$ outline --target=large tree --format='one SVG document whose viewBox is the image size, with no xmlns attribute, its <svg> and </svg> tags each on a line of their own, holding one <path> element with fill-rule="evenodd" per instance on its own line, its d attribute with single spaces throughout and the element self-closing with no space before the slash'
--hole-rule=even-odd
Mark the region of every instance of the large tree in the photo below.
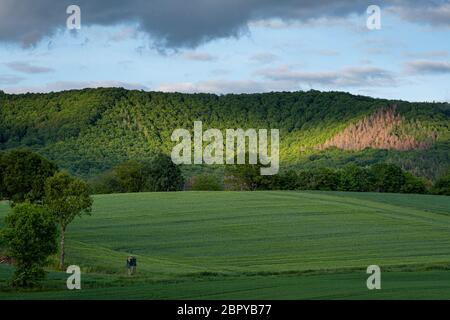
<svg viewBox="0 0 450 320">
<path fill-rule="evenodd" d="M 404 172 L 398 165 L 381 163 L 375 165 L 371 167 L 371 173 L 373 174 L 375 182 L 375 191 L 380 192 L 385 192 L 396 193 L 400 192 L 405 183 L 406 179 Z"/>
<path fill-rule="evenodd" d="M 143 191 L 145 180 L 146 171 L 145 164 L 142 162 L 130 160 L 114 168 L 114 173 L 118 182 L 119 187 L 121 192 L 126 192 L 130 193 Z"/>
<path fill-rule="evenodd" d="M 27 201 L 34 203 L 41 202 L 44 192 L 44 184 L 46 179 L 54 175 L 58 171 L 58 167 L 53 163 L 33 152 L 28 150 L 15 150 L 0 154 L 0 197 L 16 203 Z"/>
<path fill-rule="evenodd" d="M 60 228 L 61 235 L 60 248 L 60 268 L 64 268 L 65 252 L 65 232 L 68 225 L 73 221 L 75 217 L 85 214 L 90 215 L 93 201 L 90 195 L 90 188 L 85 182 L 77 178 L 71 176 L 65 172 L 59 172 L 45 182 L 45 191 L 44 202 Z"/>
<path fill-rule="evenodd" d="M 450 196 L 450 171 L 445 175 L 443 176 L 438 180 L 434 186 L 433 191 L 436 194 L 441 195 L 445 195 Z"/>
<path fill-rule="evenodd" d="M 263 190 L 271 189 L 275 180 L 274 176 L 267 176 L 261 175 L 261 168 L 266 167 L 259 162 L 256 164 L 243 164 L 225 165 L 225 176 L 224 181 L 228 189 L 235 190 L 244 190 L 248 191 Z M 246 155 L 246 159 L 248 159 L 248 155 Z"/>
<path fill-rule="evenodd" d="M 355 164 L 351 163 L 343 167 L 340 173 L 340 184 L 339 189 L 343 191 L 347 191 L 366 192 L 370 191 L 374 189 L 375 179 L 370 169 L 360 167 Z"/>
<path fill-rule="evenodd" d="M 93 188 L 98 193 L 127 192 L 140 192 L 177 191 L 182 189 L 184 184 L 184 180 L 179 166 L 174 164 L 168 155 L 158 154 L 148 161 L 140 161 L 130 160 L 116 167 L 112 170 L 104 174 L 97 179 L 93 181 Z"/>
<path fill-rule="evenodd" d="M 158 154 L 149 162 L 144 165 L 143 173 L 145 178 L 144 187 L 144 191 L 158 192 L 171 191 L 177 191 L 182 190 L 184 183 L 184 179 L 181 171 L 179 167 L 172 162 L 171 157 L 163 154 Z"/>
<path fill-rule="evenodd" d="M 42 279 L 46 275 L 43 268 L 47 262 L 49 256 L 57 252 L 57 228 L 54 219 L 43 206 L 26 203 L 16 205 L 6 217 L 5 222 L 5 226 L 0 235 L 7 249 L 7 253 L 15 259 L 16 263 L 16 268 L 14 273 L 12 282 L 13 286 L 26 287 L 33 286 L 37 281 Z"/>
</svg>

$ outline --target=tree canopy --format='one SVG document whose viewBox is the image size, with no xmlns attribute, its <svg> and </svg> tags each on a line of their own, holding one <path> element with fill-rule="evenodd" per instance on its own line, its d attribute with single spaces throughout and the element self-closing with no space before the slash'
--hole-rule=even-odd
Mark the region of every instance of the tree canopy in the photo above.
<svg viewBox="0 0 450 320">
<path fill-rule="evenodd" d="M 45 276 L 44 267 L 47 262 L 49 256 L 57 252 L 57 228 L 54 219 L 43 206 L 26 203 L 16 205 L 9 214 L 5 217 L 5 227 L 0 234 L 6 245 L 8 254 L 15 258 L 16 264 L 12 282 L 13 286 L 25 287 L 29 287 L 34 285 Z"/>
<path fill-rule="evenodd" d="M 111 170 L 101 175 L 92 181 L 94 191 L 98 193 L 151 192 L 176 191 L 182 190 L 184 185 L 184 179 L 180 167 L 174 164 L 169 156 L 162 154 L 157 154 L 150 159 L 145 161 L 127 161 L 115 167 Z"/>
<path fill-rule="evenodd" d="M 29 150 L 14 150 L 0 154 L 0 198 L 7 199 L 15 203 L 27 201 L 34 202 L 41 202 L 44 192 L 44 185 L 47 178 L 52 176 L 59 169 L 56 165 L 43 157 Z"/>
<path fill-rule="evenodd" d="M 59 172 L 45 182 L 45 189 L 44 204 L 60 228 L 61 234 L 60 268 L 64 267 L 65 249 L 65 232 L 68 225 L 78 216 L 85 214 L 90 214 L 92 206 L 93 200 L 90 195 L 90 187 L 86 183 L 79 179 L 71 176 L 65 172 Z"/>
<path fill-rule="evenodd" d="M 260 94 L 231 94 L 227 95 L 170 93 L 133 91 L 116 88 L 98 88 L 43 94 L 2 95 L 0 102 L 0 150 L 28 147 L 47 157 L 72 174 L 85 178 L 92 178 L 129 160 L 146 161 L 158 153 L 169 154 L 174 145 L 170 138 L 172 131 L 178 128 L 191 129 L 193 121 L 202 121 L 204 128 L 216 128 L 222 131 L 229 128 L 280 129 L 280 159 L 282 168 L 301 168 L 310 169 L 320 167 L 339 168 L 351 163 L 361 166 L 368 166 L 378 163 L 393 163 L 414 174 L 436 181 L 450 165 L 450 105 L 446 103 L 415 103 L 358 96 L 342 92 L 276 92 Z M 387 119 L 392 118 L 388 127 L 383 126 L 384 121 L 376 121 L 379 111 L 396 104 L 397 116 L 387 114 Z M 183 170 L 188 178 L 197 168 L 193 166 Z M 357 150 L 345 150 L 351 137 Z M 383 141 L 369 141 L 375 131 Z M 397 145 L 401 148 L 409 146 L 406 150 L 396 150 Z M 423 145 L 427 148 L 415 148 Z M 331 147 L 324 149 L 325 144 Z"/>
</svg>

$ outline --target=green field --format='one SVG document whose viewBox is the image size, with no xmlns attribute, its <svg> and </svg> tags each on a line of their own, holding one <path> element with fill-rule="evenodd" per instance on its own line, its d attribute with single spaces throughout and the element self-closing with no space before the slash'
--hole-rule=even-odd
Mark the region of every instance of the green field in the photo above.
<svg viewBox="0 0 450 320">
<path fill-rule="evenodd" d="M 191 192 L 123 194 L 96 196 L 92 216 L 76 220 L 69 228 L 67 235 L 67 263 L 82 266 L 82 291 L 74 292 L 65 289 L 66 273 L 51 272 L 42 290 L 17 292 L 8 290 L 6 282 L 12 270 L 9 266 L 0 266 L 0 299 L 54 298 L 59 299 L 81 298 L 92 299 L 296 299 L 405 299 L 450 298 L 450 197 L 393 194 L 320 192 L 272 192 Z M 382 291 L 369 291 L 366 287 L 366 267 L 374 263 L 382 268 Z M 130 278 L 125 275 L 125 261 L 128 253 L 138 257 L 138 275 Z M 4 201 L 0 206 L 0 221 L 10 209 Z"/>
</svg>

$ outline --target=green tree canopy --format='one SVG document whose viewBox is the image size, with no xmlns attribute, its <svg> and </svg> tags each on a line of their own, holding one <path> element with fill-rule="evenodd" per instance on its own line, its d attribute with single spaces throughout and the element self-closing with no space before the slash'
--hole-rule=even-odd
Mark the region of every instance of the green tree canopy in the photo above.
<svg viewBox="0 0 450 320">
<path fill-rule="evenodd" d="M 79 179 L 71 176 L 65 172 L 58 172 L 52 177 L 48 179 L 45 184 L 45 190 L 44 203 L 59 226 L 61 233 L 60 267 L 64 268 L 65 250 L 65 232 L 68 225 L 73 221 L 75 217 L 85 214 L 90 214 L 93 201 L 90 195 L 90 187 L 86 183 Z"/>
<path fill-rule="evenodd" d="M 60 166 L 75 175 L 91 179 L 130 159 L 147 160 L 157 152 L 169 154 L 175 143 L 171 141 L 171 133 L 178 128 L 191 128 L 194 121 L 202 120 L 204 128 L 216 128 L 223 131 L 229 128 L 278 128 L 282 138 L 280 142 L 280 159 L 284 169 L 288 167 L 307 169 L 321 166 L 339 169 L 349 162 L 363 167 L 385 162 L 397 164 L 417 176 L 423 176 L 436 181 L 443 170 L 450 165 L 449 149 L 450 145 L 450 103 L 414 103 L 377 99 L 340 92 L 320 92 L 313 90 L 305 92 L 275 92 L 260 94 L 231 94 L 225 95 L 148 92 L 115 88 L 98 88 L 39 94 L 2 95 L 0 101 L 0 150 L 8 150 L 20 147 L 29 147 L 50 158 Z M 344 130 L 369 118 L 382 108 L 396 104 L 399 115 L 405 118 L 401 125 L 394 128 L 392 134 L 405 133 L 415 141 L 422 142 L 437 140 L 432 147 L 406 151 L 391 149 L 368 149 L 351 151 L 334 148 L 320 150 L 321 146 Z M 357 131 L 355 138 L 360 141 L 372 136 L 367 130 Z M 217 173 L 225 168 L 217 165 Z M 196 166 L 192 166 L 193 172 L 198 173 Z"/>
<path fill-rule="evenodd" d="M 174 164 L 168 155 L 158 154 L 147 161 L 137 161 L 131 160 L 123 163 L 115 167 L 92 181 L 93 188 L 96 193 L 111 193 L 116 192 L 120 193 L 127 192 L 151 192 L 174 191 L 183 190 L 184 180 L 180 167 Z"/>
<path fill-rule="evenodd" d="M 433 191 L 436 194 L 441 195 L 445 195 L 450 196 L 450 170 L 449 172 L 438 180 L 434 186 Z"/>
<path fill-rule="evenodd" d="M 53 163 L 39 155 L 29 150 L 15 150 L 0 154 L 0 197 L 10 200 L 15 203 L 27 201 L 34 203 L 41 202 L 44 192 L 44 184 L 46 179 L 54 175 L 58 170 L 57 166 Z"/>
<path fill-rule="evenodd" d="M 121 192 L 138 192 L 143 191 L 145 183 L 146 177 L 149 173 L 148 167 L 145 163 L 137 161 L 130 160 L 114 168 L 114 174 L 117 180 L 120 193 Z"/>
<path fill-rule="evenodd" d="M 274 176 L 269 176 L 261 175 L 261 168 L 267 167 L 258 162 L 257 164 L 243 164 L 225 165 L 225 183 L 233 190 L 248 190 L 252 191 L 259 190 L 269 189 L 273 187 Z M 249 156 L 248 152 L 245 156 L 248 162 Z"/>
<path fill-rule="evenodd" d="M 410 173 L 405 171 L 404 174 L 405 179 L 404 180 L 404 184 L 399 192 L 403 193 L 407 193 L 422 194 L 428 193 L 429 185 L 431 185 L 431 183 L 427 183 L 427 182 L 424 178 L 420 178 L 416 177 Z"/>
<path fill-rule="evenodd" d="M 375 181 L 374 177 L 369 169 L 360 167 L 354 164 L 347 164 L 341 171 L 340 190 L 347 191 L 365 192 L 373 190 Z"/>
<path fill-rule="evenodd" d="M 400 192 L 406 180 L 405 174 L 401 168 L 393 164 L 386 164 L 377 164 L 371 167 L 372 174 L 375 178 L 375 190 L 379 192 L 392 192 L 390 193 Z"/>
<path fill-rule="evenodd" d="M 5 219 L 5 229 L 2 230 L 1 237 L 6 245 L 8 254 L 12 256 L 16 261 L 16 268 L 14 273 L 12 282 L 13 286 L 26 287 L 33 286 L 46 275 L 43 268 L 47 262 L 49 256 L 57 252 L 57 228 L 54 219 L 44 207 L 27 203 L 16 205 Z"/>
<path fill-rule="evenodd" d="M 153 158 L 151 162 L 146 165 L 145 172 L 146 176 L 145 187 L 145 191 L 159 192 L 166 191 L 178 191 L 183 189 L 184 179 L 181 171 L 179 167 L 172 162 L 171 157 L 164 154 L 158 154 Z"/>
</svg>

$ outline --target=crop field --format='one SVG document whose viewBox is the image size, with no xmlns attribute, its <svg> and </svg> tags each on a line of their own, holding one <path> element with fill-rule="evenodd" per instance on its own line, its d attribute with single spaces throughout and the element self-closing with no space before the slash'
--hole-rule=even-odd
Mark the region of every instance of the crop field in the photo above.
<svg viewBox="0 0 450 320">
<path fill-rule="evenodd" d="M 7 281 L 12 271 L 10 266 L 0 264 L 0 299 L 443 299 L 450 299 L 450 198 L 443 196 L 361 193 L 265 191 L 261 192 L 192 192 L 120 194 L 96 196 L 92 216 L 77 219 L 69 227 L 66 235 L 67 263 L 82 267 L 82 290 L 70 291 L 65 288 L 67 274 L 50 270 L 49 276 L 40 289 L 29 291 L 14 291 L 8 288 Z M 366 286 L 366 267 L 375 264 L 381 267 L 382 290 L 369 291 Z M 138 273 L 132 277 L 126 276 L 125 261 L 129 253 L 137 257 Z M 0 226 L 10 207 L 4 201 L 0 206 Z"/>
</svg>

